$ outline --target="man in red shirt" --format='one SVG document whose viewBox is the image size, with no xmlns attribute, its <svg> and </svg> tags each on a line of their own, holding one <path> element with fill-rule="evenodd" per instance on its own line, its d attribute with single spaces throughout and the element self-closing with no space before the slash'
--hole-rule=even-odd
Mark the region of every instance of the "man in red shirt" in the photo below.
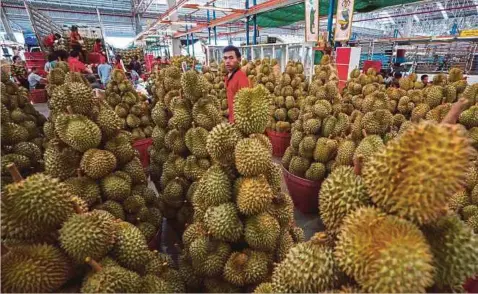
<svg viewBox="0 0 478 294">
<path fill-rule="evenodd" d="M 77 51 L 72 51 L 70 52 L 70 56 L 68 59 L 68 63 L 70 70 L 70 71 L 75 72 L 83 73 L 87 73 L 91 74 L 92 72 L 92 70 L 90 68 L 86 67 L 84 63 L 82 63 L 79 59 L 79 52 Z"/>
<path fill-rule="evenodd" d="M 228 73 L 225 77 L 225 83 L 227 96 L 227 100 L 229 113 L 229 122 L 234 124 L 234 99 L 236 94 L 241 88 L 245 88 L 250 87 L 249 79 L 244 72 L 240 70 L 241 54 L 238 48 L 234 46 L 226 46 L 223 51 L 223 57 L 225 64 L 226 69 Z"/>
<path fill-rule="evenodd" d="M 46 47 L 53 52 L 54 45 L 56 40 L 59 40 L 61 37 L 61 35 L 51 33 L 53 34 L 50 34 L 44 38 L 43 43 L 45 46 Z"/>
</svg>

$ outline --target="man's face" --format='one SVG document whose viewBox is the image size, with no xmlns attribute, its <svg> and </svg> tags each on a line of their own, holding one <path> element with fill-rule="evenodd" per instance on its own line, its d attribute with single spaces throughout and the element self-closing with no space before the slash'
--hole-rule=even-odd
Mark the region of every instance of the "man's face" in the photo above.
<svg viewBox="0 0 478 294">
<path fill-rule="evenodd" d="M 428 77 L 424 77 L 423 79 L 423 83 L 426 84 L 428 83 Z"/>
<path fill-rule="evenodd" d="M 234 51 L 227 51 L 229 52 L 225 52 L 223 57 L 225 64 L 226 69 L 230 72 L 234 71 L 238 67 L 240 60 L 236 55 Z"/>
</svg>

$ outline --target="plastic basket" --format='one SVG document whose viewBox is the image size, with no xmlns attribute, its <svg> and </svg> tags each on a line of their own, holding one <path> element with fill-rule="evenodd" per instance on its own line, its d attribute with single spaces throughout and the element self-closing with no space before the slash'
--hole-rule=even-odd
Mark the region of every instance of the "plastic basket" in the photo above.
<svg viewBox="0 0 478 294">
<path fill-rule="evenodd" d="M 321 182 L 312 181 L 298 177 L 292 174 L 283 167 L 283 171 L 285 181 L 291 197 L 296 208 L 303 213 L 307 214 L 312 213 L 318 213 L 318 197 L 321 185 Z"/>
<path fill-rule="evenodd" d="M 47 93 L 45 89 L 32 89 L 31 91 L 30 89 L 29 98 L 31 103 L 46 103 L 47 101 Z"/>
<path fill-rule="evenodd" d="M 28 69 L 35 67 L 39 69 L 44 69 L 44 68 L 46 61 L 44 60 L 26 60 L 26 65 Z"/>
<path fill-rule="evenodd" d="M 134 142 L 133 146 L 140 154 L 140 160 L 142 164 L 143 168 L 145 168 L 145 169 L 149 167 L 149 155 L 148 150 L 149 146 L 151 146 L 153 141 L 152 138 L 147 138 L 145 139 L 141 139 Z"/>
<path fill-rule="evenodd" d="M 289 147 L 291 138 L 291 133 L 277 132 L 271 130 L 267 130 L 266 132 L 272 144 L 273 150 L 273 156 L 280 157 L 282 157 L 286 149 Z"/>
</svg>

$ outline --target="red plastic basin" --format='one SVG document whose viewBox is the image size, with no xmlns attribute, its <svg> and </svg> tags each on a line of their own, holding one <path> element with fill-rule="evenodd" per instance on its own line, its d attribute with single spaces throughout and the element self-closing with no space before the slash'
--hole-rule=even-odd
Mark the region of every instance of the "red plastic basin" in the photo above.
<svg viewBox="0 0 478 294">
<path fill-rule="evenodd" d="M 45 89 L 32 89 L 31 91 L 30 89 L 29 97 L 30 101 L 35 104 L 36 103 L 46 103 L 47 101 L 47 93 Z"/>
<path fill-rule="evenodd" d="M 321 185 L 321 182 L 312 181 L 298 177 L 292 174 L 286 169 L 283 167 L 283 171 L 285 181 L 291 197 L 296 208 L 303 213 L 307 214 L 312 213 L 318 213 L 318 197 Z"/>
<path fill-rule="evenodd" d="M 140 153 L 140 160 L 142 164 L 143 168 L 145 168 L 145 169 L 149 167 L 149 160 L 150 160 L 148 151 L 148 147 L 151 146 L 153 141 L 152 138 L 145 138 L 147 139 L 142 139 L 138 140 L 133 143 L 133 147 Z"/>
<path fill-rule="evenodd" d="M 291 133 L 277 132 L 270 130 L 266 130 L 267 135 L 269 138 L 272 144 L 273 148 L 273 156 L 280 157 L 282 157 L 286 149 L 289 147 L 291 138 Z"/>
<path fill-rule="evenodd" d="M 474 277 L 476 278 L 472 278 L 468 279 L 464 285 L 464 288 L 467 293 L 478 293 L 478 276 Z"/>
</svg>

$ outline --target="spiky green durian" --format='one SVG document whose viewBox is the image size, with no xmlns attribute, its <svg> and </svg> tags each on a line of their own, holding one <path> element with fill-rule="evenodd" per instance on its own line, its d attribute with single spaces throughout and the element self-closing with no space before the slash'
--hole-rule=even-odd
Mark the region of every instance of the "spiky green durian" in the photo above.
<svg viewBox="0 0 478 294">
<path fill-rule="evenodd" d="M 81 288 L 81 293 L 133 293 L 140 292 L 141 288 L 141 277 L 136 273 L 120 266 L 114 265 L 112 266 L 103 266 L 100 271 L 94 273 L 86 277 Z"/>
<path fill-rule="evenodd" d="M 60 178 L 58 179 L 64 180 L 77 174 L 77 169 L 79 168 L 82 154 L 70 147 L 62 147 L 60 141 L 56 139 L 49 142 L 44 154 L 45 168 L 45 173 L 50 175 L 55 178 Z"/>
<path fill-rule="evenodd" d="M 95 208 L 95 209 L 107 211 L 108 212 L 116 218 L 119 219 L 124 220 L 125 218 L 125 213 L 123 208 L 121 204 L 118 202 L 110 200 L 108 200 L 103 203 Z"/>
<path fill-rule="evenodd" d="M 122 171 L 126 172 L 131 178 L 133 184 L 138 184 L 145 183 L 147 182 L 146 173 L 145 173 L 142 165 L 141 162 L 138 157 L 134 157 L 132 160 L 123 166 Z"/>
<path fill-rule="evenodd" d="M 101 130 L 102 134 L 107 138 L 113 136 L 119 130 L 124 126 L 120 118 L 112 108 L 104 101 L 99 101 L 99 112 L 95 120 Z"/>
<path fill-rule="evenodd" d="M 117 262 L 121 265 L 131 270 L 142 272 L 142 271 L 147 263 L 148 257 L 148 248 L 145 237 L 140 230 L 130 223 L 124 222 L 118 223 L 118 237 L 113 249 L 113 254 Z"/>
<path fill-rule="evenodd" d="M 93 179 L 86 177 L 72 177 L 63 182 L 68 186 L 70 193 L 79 197 L 85 201 L 89 207 L 102 200 L 101 199 L 101 192 L 100 188 L 97 183 Z"/>
<path fill-rule="evenodd" d="M 277 241 L 280 234 L 280 226 L 278 222 L 271 214 L 265 212 L 250 217 L 246 220 L 244 234 L 246 242 L 254 249 L 259 250 L 266 251 L 270 251 L 274 250 L 277 245 Z"/>
<path fill-rule="evenodd" d="M 385 146 L 380 136 L 376 135 L 369 135 L 371 136 L 366 136 L 360 143 L 354 153 L 354 160 L 358 158 L 358 157 L 362 157 L 364 162 L 368 161 L 370 158 L 372 156 L 377 152 L 381 151 Z"/>
<path fill-rule="evenodd" d="M 110 174 L 101 180 L 101 190 L 103 194 L 106 199 L 121 202 L 125 200 L 131 193 L 131 180 L 129 182 L 119 175 L 115 174 Z"/>
<path fill-rule="evenodd" d="M 364 290 L 372 292 L 425 292 L 425 289 L 433 284 L 433 274 L 434 268 L 432 264 L 433 258 L 430 247 L 421 231 L 412 223 L 400 218 L 382 213 L 377 208 L 364 207 L 356 210 L 343 219 L 343 225 L 340 231 L 334 253 L 340 268 L 348 275 L 354 278 Z M 394 264 L 394 272 L 389 272 L 389 264 Z"/>
<path fill-rule="evenodd" d="M 207 130 L 201 127 L 193 127 L 188 130 L 185 135 L 185 143 L 190 152 L 194 155 L 200 158 L 204 158 L 208 157 L 208 153 L 206 147 L 207 142 L 207 138 L 209 134 Z"/>
<path fill-rule="evenodd" d="M 211 207 L 206 210 L 204 218 L 204 222 L 206 230 L 215 238 L 219 240 L 230 242 L 234 242 L 238 241 L 241 237 L 243 232 L 243 225 L 239 217 L 238 211 L 234 204 L 229 202 L 216 206 Z"/>
<path fill-rule="evenodd" d="M 24 127 L 20 125 L 13 123 L 5 123 L 7 124 L 2 124 L 1 133 L 1 138 L 2 144 L 14 145 L 15 144 L 25 141 L 27 141 L 29 136 L 28 130 Z"/>
<path fill-rule="evenodd" d="M 328 231 L 333 232 L 338 232 L 342 223 L 344 217 L 355 210 L 370 203 L 370 199 L 367 193 L 361 178 L 355 174 L 353 168 L 344 166 L 341 166 L 333 171 L 322 184 L 319 196 L 319 209 L 321 218 Z"/>
<path fill-rule="evenodd" d="M 259 85 L 253 88 L 245 88 L 240 90 L 236 95 L 237 99 L 234 100 L 234 112 L 233 116 L 235 120 L 235 126 L 245 135 L 249 135 L 253 133 L 264 133 L 268 120 L 268 107 L 270 103 L 270 97 L 266 88 L 261 85 Z"/>
<path fill-rule="evenodd" d="M 95 149 L 88 149 L 83 155 L 80 164 L 81 169 L 85 172 L 85 174 L 94 179 L 99 179 L 109 174 L 116 168 L 117 162 L 116 158 L 113 153 L 105 150 Z"/>
<path fill-rule="evenodd" d="M 113 216 L 106 211 L 96 210 L 91 212 L 80 214 L 74 214 L 65 222 L 60 230 L 60 235 L 59 239 L 62 249 L 74 260 L 78 263 L 83 263 L 87 257 L 99 260 L 105 256 L 113 247 L 116 237 L 116 228 Z"/>
<path fill-rule="evenodd" d="M 238 189 L 238 193 L 236 197 L 236 202 L 239 210 L 242 214 L 249 215 L 253 215 L 265 211 L 268 206 L 272 203 L 273 193 L 271 188 L 265 176 L 264 175 L 260 175 L 256 177 L 246 177 L 241 179 Z"/>
<path fill-rule="evenodd" d="M 2 292 L 7 293 L 44 293 L 57 291 L 66 283 L 70 276 L 72 268 L 71 264 L 67 257 L 56 247 L 49 245 L 33 245 L 29 246 L 18 246 L 8 249 L 10 250 L 1 257 L 2 270 L 1 275 Z"/>
<path fill-rule="evenodd" d="M 239 173 L 244 176 L 248 177 L 255 176 L 266 173 L 269 168 L 272 156 L 268 149 L 257 139 L 245 138 L 238 142 L 235 148 L 235 161 L 236 167 Z"/>
<path fill-rule="evenodd" d="M 436 222 L 425 227 L 423 231 L 427 238 L 430 245 L 434 258 L 435 273 L 434 280 L 436 285 L 442 290 L 451 289 L 455 291 L 462 289 L 463 281 L 470 277 L 474 276 L 478 271 L 478 238 L 467 225 L 463 222 L 455 215 L 452 215 L 441 218 Z"/>
<path fill-rule="evenodd" d="M 427 122 L 413 126 L 395 140 L 390 141 L 384 150 L 375 154 L 364 166 L 362 173 L 368 191 L 373 201 L 381 208 L 388 212 L 399 215 L 419 224 L 430 223 L 438 218 L 447 204 L 447 198 L 459 191 L 474 150 L 471 146 L 469 140 L 459 127 L 455 125 L 436 124 Z M 438 185 L 433 182 L 439 179 L 443 184 Z M 422 173 L 425 165 L 427 172 Z M 445 163 L 437 165 L 437 161 Z"/>
<path fill-rule="evenodd" d="M 44 174 L 37 173 L 17 183 L 13 183 L 6 186 L 2 194 L 1 205 L 2 203 L 2 237 L 6 238 L 21 239 L 23 235 L 27 240 L 40 234 L 45 234 L 58 229 L 74 212 L 72 200 L 72 196 L 69 192 L 68 187 L 56 179 Z"/>
<path fill-rule="evenodd" d="M 256 250 L 245 249 L 244 251 L 231 254 L 224 268 L 224 276 L 225 280 L 237 286 L 244 286 L 248 284 L 255 284 L 264 280 L 269 275 L 269 267 L 271 263 L 271 260 L 265 252 L 255 251 Z"/>
<path fill-rule="evenodd" d="M 207 150 L 212 159 L 215 160 L 224 165 L 234 162 L 234 150 L 236 145 L 241 138 L 241 136 L 238 132 L 234 126 L 228 123 L 222 123 L 213 128 L 209 134 L 207 141 Z"/>
<path fill-rule="evenodd" d="M 204 237 L 199 237 L 190 244 L 189 249 L 189 253 L 191 257 L 192 265 L 196 272 L 201 276 L 214 277 L 222 274 L 223 268 L 231 252 L 231 248 L 229 244 L 225 242 L 214 240 L 212 238 Z"/>
<path fill-rule="evenodd" d="M 323 233 L 318 233 L 308 242 L 299 244 L 291 249 L 284 259 L 274 270 L 272 277 L 272 286 L 275 293 L 311 293 L 322 292 L 334 287 L 337 282 L 338 269 L 334 258 L 332 249 L 326 246 L 323 237 Z"/>
<path fill-rule="evenodd" d="M 125 136 L 119 135 L 109 140 L 105 143 L 105 149 L 113 153 L 115 156 L 117 160 L 119 165 L 122 165 L 128 162 L 133 158 L 134 154 L 134 149 L 131 144 L 129 140 Z"/>
</svg>

